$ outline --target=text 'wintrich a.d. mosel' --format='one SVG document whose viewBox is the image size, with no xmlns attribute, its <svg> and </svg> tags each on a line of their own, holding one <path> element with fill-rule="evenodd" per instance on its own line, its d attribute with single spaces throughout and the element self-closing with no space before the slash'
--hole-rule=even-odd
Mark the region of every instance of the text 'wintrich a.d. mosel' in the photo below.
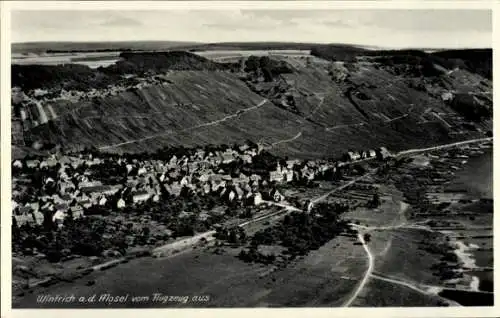
<svg viewBox="0 0 500 318">
<path fill-rule="evenodd" d="M 106 303 L 110 304 L 129 303 L 160 303 L 164 304 L 169 303 L 207 302 L 210 302 L 210 296 L 206 295 L 194 296 L 180 296 L 168 295 L 160 293 L 153 293 L 150 295 L 132 295 L 128 294 L 122 295 L 115 295 L 107 293 L 95 294 L 87 296 L 77 296 L 73 294 L 65 294 L 61 295 L 57 294 L 53 295 L 39 295 L 37 298 L 37 303 L 45 303 L 43 304 L 58 303 Z"/>
</svg>

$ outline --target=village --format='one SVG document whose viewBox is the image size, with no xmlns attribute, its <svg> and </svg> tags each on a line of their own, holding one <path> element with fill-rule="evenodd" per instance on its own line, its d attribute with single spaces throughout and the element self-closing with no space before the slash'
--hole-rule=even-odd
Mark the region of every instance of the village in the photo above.
<svg viewBox="0 0 500 318">
<path fill-rule="evenodd" d="M 12 163 L 13 175 L 13 192 L 12 201 L 13 215 L 18 227 L 26 224 L 41 225 L 45 215 L 52 215 L 52 221 L 61 226 L 68 215 L 77 218 L 84 216 L 84 210 L 96 206 L 105 206 L 115 210 L 123 209 L 130 205 L 139 205 L 147 201 L 158 202 L 166 192 L 169 196 L 178 197 L 185 192 L 195 195 L 202 196 L 217 194 L 224 202 L 238 201 L 257 206 L 265 200 L 280 201 L 285 199 L 278 189 L 279 184 L 303 181 L 312 181 L 323 175 L 328 171 L 335 173 L 336 169 L 345 163 L 377 157 L 377 153 L 373 150 L 362 152 L 350 151 L 343 156 L 344 161 L 335 162 L 326 160 L 302 162 L 298 160 L 283 160 L 276 158 L 274 163 L 266 163 L 268 170 L 256 169 L 251 173 L 238 172 L 247 166 L 251 170 L 253 161 L 261 159 L 261 147 L 245 145 L 209 152 L 202 149 L 193 150 L 191 154 L 178 157 L 174 154 L 169 160 L 141 160 L 116 157 L 100 158 L 94 154 L 62 155 L 53 155 L 45 159 L 16 160 Z M 124 173 L 121 182 L 110 183 L 109 176 L 101 175 L 100 166 Z M 36 181 L 28 179 L 37 172 L 41 175 L 41 179 Z M 382 153 L 388 151 L 382 147 Z"/>
<path fill-rule="evenodd" d="M 15 265 L 15 290 L 21 293 L 40 284 L 75 278 L 89 270 L 105 269 L 108 265 L 151 254 L 154 250 L 193 239 L 210 232 L 218 233 L 218 239 L 224 241 L 222 233 L 232 233 L 242 224 L 282 213 L 283 207 L 294 206 L 298 209 L 308 209 L 311 195 L 317 195 L 344 184 L 363 171 L 364 160 L 378 166 L 379 160 L 391 155 L 384 147 L 375 150 L 349 151 L 335 160 L 300 160 L 276 157 L 267 151 L 265 146 L 248 141 L 243 144 L 213 146 L 209 145 L 202 148 L 165 148 L 154 153 L 113 155 L 93 149 L 64 154 L 56 153 L 46 157 L 29 157 L 12 161 L 12 234 L 13 256 L 24 264 L 37 264 L 41 266 Z M 356 195 L 354 187 L 346 197 L 338 196 L 337 201 L 344 207 L 363 196 L 359 204 L 372 198 L 372 192 L 363 190 Z M 251 235 L 258 227 L 246 234 Z"/>
</svg>

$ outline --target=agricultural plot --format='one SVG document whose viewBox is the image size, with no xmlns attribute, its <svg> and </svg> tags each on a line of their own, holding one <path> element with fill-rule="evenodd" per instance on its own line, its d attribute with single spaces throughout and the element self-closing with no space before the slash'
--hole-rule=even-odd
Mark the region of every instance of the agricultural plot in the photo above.
<svg viewBox="0 0 500 318">
<path fill-rule="evenodd" d="M 213 254 L 210 250 L 195 250 L 169 258 L 149 259 L 137 259 L 102 272 L 95 272 L 71 284 L 61 283 L 50 288 L 53 293 L 71 293 L 86 295 L 105 293 L 118 294 L 150 295 L 153 290 L 164 294 L 177 295 L 181 289 L 183 295 L 210 295 L 210 303 L 169 303 L 147 302 L 132 305 L 143 307 L 212 307 L 261 306 L 279 307 L 286 306 L 335 306 L 348 296 L 363 274 L 366 266 L 362 247 L 353 245 L 352 240 L 344 237 L 339 237 L 284 270 L 274 271 L 266 266 L 250 265 L 237 259 L 230 250 L 222 255 Z M 18 301 L 13 307 L 41 307 L 45 304 L 36 304 L 36 294 L 29 294 Z M 95 303 L 91 308 L 107 308 L 107 303 Z M 133 304 L 113 304 L 123 308 Z M 95 282 L 91 287 L 86 283 L 91 280 Z M 120 285 L 113 284 L 118 279 L 122 281 Z"/>
<path fill-rule="evenodd" d="M 433 307 L 443 305 L 444 302 L 437 297 L 424 294 L 406 287 L 375 279 L 371 279 L 368 283 L 365 290 L 354 303 L 352 307 L 392 307 L 407 306 L 411 304 L 416 307 Z"/>
</svg>

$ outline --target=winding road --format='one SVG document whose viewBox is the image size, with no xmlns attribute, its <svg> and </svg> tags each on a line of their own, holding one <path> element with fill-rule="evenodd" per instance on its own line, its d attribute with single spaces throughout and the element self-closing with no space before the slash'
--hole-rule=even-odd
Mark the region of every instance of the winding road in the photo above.
<svg viewBox="0 0 500 318">
<path fill-rule="evenodd" d="M 422 152 L 437 150 L 463 145 L 480 142 L 494 141 L 492 137 L 488 137 L 486 138 L 480 138 L 474 139 L 448 144 L 435 146 L 426 148 L 410 149 L 398 152 L 396 155 L 397 157 L 401 156 L 406 155 Z"/>
</svg>

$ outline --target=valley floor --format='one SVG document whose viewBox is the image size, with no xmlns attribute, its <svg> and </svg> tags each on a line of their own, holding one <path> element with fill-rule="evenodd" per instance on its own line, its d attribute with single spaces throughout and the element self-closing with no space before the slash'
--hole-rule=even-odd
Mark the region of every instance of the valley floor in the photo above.
<svg viewBox="0 0 500 318">
<path fill-rule="evenodd" d="M 301 194 L 315 203 L 320 201 L 333 202 L 349 200 L 356 203 L 344 216 L 358 232 L 357 237 L 339 236 L 317 249 L 292 261 L 284 269 L 275 265 L 247 264 L 236 257 L 243 247 L 215 246 L 195 247 L 168 257 L 134 259 L 107 270 L 93 272 L 70 283 L 62 282 L 46 288 L 37 288 L 13 299 L 14 308 L 49 307 L 65 308 L 188 307 L 327 307 L 351 306 L 355 307 L 408 306 L 451 306 L 470 305 L 461 293 L 477 295 L 484 301 L 472 305 L 492 305 L 493 293 L 489 286 L 492 282 L 492 214 L 479 204 L 493 204 L 480 199 L 476 192 L 465 196 L 462 201 L 454 201 L 442 208 L 430 203 L 429 213 L 411 198 L 411 187 L 404 184 L 405 177 L 420 181 L 418 171 L 427 165 L 416 159 L 421 154 L 408 152 L 408 159 L 388 173 L 378 173 L 375 169 L 358 178 L 339 184 L 321 184 L 321 188 Z M 40 294 L 82 296 L 86 299 L 95 295 L 97 301 L 52 304 L 36 301 Z M 359 184 L 366 183 L 379 186 L 381 204 L 375 208 L 366 207 L 366 200 L 361 199 Z M 491 164 L 477 163 L 471 155 L 470 162 L 447 183 L 449 187 L 464 179 L 477 186 L 479 182 L 466 177 L 468 169 L 487 169 L 486 174 L 491 174 Z M 281 213 L 264 221 L 244 224 L 249 235 L 280 219 Z M 427 149 L 447 162 L 454 162 L 447 154 L 447 149 Z M 106 295 L 127 297 L 121 300 L 111 301 Z M 445 193 L 445 187 L 439 185 L 435 192 Z M 480 157 L 487 161 L 493 159 L 485 154 Z M 290 211 L 297 208 L 283 204 Z M 426 196 L 432 191 L 425 187 Z M 134 296 L 148 296 L 134 300 Z M 436 203 L 449 203 L 444 199 Z M 460 153 L 469 153 L 466 148 Z"/>
</svg>

